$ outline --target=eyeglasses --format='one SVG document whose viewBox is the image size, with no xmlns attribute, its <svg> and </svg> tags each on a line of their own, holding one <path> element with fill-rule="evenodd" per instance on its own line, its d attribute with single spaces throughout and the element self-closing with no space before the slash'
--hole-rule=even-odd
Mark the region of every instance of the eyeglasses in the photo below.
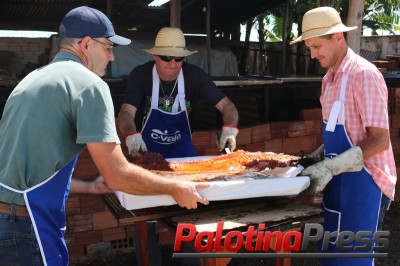
<svg viewBox="0 0 400 266">
<path fill-rule="evenodd" d="M 183 61 L 185 57 L 168 56 L 159 55 L 158 56 L 161 60 L 165 62 L 169 62 L 173 60 L 173 58 L 176 62 L 180 62 Z"/>
<path fill-rule="evenodd" d="M 92 40 L 100 44 L 102 44 L 102 45 L 107 47 L 107 49 L 108 53 L 112 54 L 111 53 L 114 51 L 112 50 L 114 46 L 112 45 L 114 44 L 110 44 L 102 42 L 93 38 L 91 38 Z"/>
</svg>

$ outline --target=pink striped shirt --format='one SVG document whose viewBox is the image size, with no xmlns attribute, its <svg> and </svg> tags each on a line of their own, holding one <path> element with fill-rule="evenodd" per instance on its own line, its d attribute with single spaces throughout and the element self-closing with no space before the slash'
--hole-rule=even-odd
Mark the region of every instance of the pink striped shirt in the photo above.
<svg viewBox="0 0 400 266">
<path fill-rule="evenodd" d="M 389 129 L 388 111 L 387 107 L 388 101 L 388 93 L 385 81 L 382 75 L 374 65 L 356 54 L 349 48 L 347 53 L 334 77 L 332 68 L 329 69 L 322 82 L 321 101 L 324 122 L 328 120 L 330 112 L 335 100 L 339 98 L 341 82 L 346 72 L 349 73 L 345 98 L 345 127 L 352 142 L 355 146 L 367 137 L 367 127 L 373 127 Z M 396 179 L 396 170 L 393 152 L 391 144 L 388 149 L 372 156 L 365 161 L 365 166 L 382 192 L 392 200 L 394 200 L 394 196 Z"/>
</svg>

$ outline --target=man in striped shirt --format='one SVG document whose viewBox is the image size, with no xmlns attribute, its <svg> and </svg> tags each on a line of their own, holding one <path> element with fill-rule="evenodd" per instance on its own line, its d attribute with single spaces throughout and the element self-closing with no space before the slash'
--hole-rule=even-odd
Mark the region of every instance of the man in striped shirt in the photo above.
<svg viewBox="0 0 400 266">
<path fill-rule="evenodd" d="M 345 39 L 344 32 L 353 30 L 358 27 L 346 27 L 342 22 L 336 10 L 330 7 L 319 7 L 309 11 L 303 16 L 302 35 L 291 43 L 303 41 L 310 50 L 311 58 L 318 60 L 322 67 L 329 68 L 323 79 L 320 100 L 322 107 L 324 144 L 311 157 L 323 159 L 303 170 L 302 174 L 310 176 L 311 185 L 308 191 L 312 195 L 323 191 L 324 223 L 324 230 L 332 232 L 350 231 L 354 233 L 365 231 L 373 233 L 381 228 L 385 212 L 389 206 L 390 200 L 394 200 L 394 192 L 396 180 L 396 171 L 393 152 L 390 140 L 387 104 L 388 94 L 385 82 L 380 72 L 374 65 L 357 55 L 349 48 Z M 324 265 L 373 265 L 373 258 L 360 258 L 338 259 L 334 258 L 322 260 Z M 328 249 L 322 252 L 344 252 L 337 248 L 337 238 L 331 238 Z M 364 246 L 356 242 L 345 244 L 352 246 Z M 373 245 L 368 252 L 373 252 Z M 374 244 L 372 235 L 370 241 Z"/>
</svg>

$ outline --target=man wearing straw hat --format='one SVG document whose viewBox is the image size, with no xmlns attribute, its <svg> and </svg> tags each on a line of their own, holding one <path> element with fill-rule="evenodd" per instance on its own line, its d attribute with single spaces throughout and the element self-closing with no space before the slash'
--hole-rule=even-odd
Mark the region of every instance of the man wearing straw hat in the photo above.
<svg viewBox="0 0 400 266">
<path fill-rule="evenodd" d="M 222 151 L 227 145 L 232 152 L 236 147 L 236 141 L 238 118 L 238 113 L 233 103 L 215 85 L 209 76 L 198 67 L 182 61 L 188 56 L 196 52 L 187 50 L 184 36 L 181 29 L 164 27 L 157 34 L 154 48 L 144 50 L 153 55 L 154 60 L 143 65 L 136 67 L 130 74 L 124 103 L 121 107 L 118 118 L 118 125 L 121 132 L 126 138 L 126 143 L 130 154 L 147 150 L 160 153 L 166 158 L 187 157 L 194 156 L 195 153 L 191 139 L 191 133 L 189 119 L 196 111 L 197 100 L 203 98 L 222 113 L 223 124 L 221 136 L 218 145 Z"/>
<path fill-rule="evenodd" d="M 157 34 L 154 47 L 145 51 L 153 55 L 154 60 L 133 69 L 130 75 L 124 101 L 118 116 L 118 125 L 121 133 L 125 138 L 129 153 L 135 155 L 140 151 L 160 152 L 165 158 L 175 158 L 195 156 L 195 151 L 192 143 L 189 116 L 195 113 L 198 99 L 203 98 L 222 113 L 223 123 L 221 136 L 218 145 L 221 151 L 227 146 L 232 152 L 236 147 L 236 141 L 238 118 L 238 113 L 233 103 L 216 86 L 208 75 L 198 67 L 183 61 L 186 57 L 198 51 L 188 51 L 183 33 L 179 28 L 164 27 Z M 150 221 L 147 225 L 152 265 L 161 265 L 161 260 L 155 228 L 155 221 Z M 140 247 L 140 241 L 135 234 L 135 245 Z"/>
<path fill-rule="evenodd" d="M 308 193 L 315 194 L 323 190 L 324 224 L 325 231 L 350 231 L 354 233 L 365 231 L 373 233 L 381 228 L 384 214 L 394 196 L 396 177 L 395 163 L 390 140 L 387 104 L 388 94 L 385 82 L 381 74 L 374 65 L 357 55 L 349 48 L 345 39 L 344 32 L 353 30 L 358 27 L 346 27 L 342 22 L 336 10 L 330 7 L 319 7 L 309 11 L 303 16 L 302 35 L 296 39 L 292 43 L 303 41 L 310 50 L 311 58 L 318 60 L 322 67 L 329 68 L 323 79 L 320 99 L 322 107 L 324 144 L 309 157 L 322 158 L 313 165 L 305 169 L 302 174 L 311 177 L 311 184 Z M 324 265 L 373 265 L 373 258 L 353 258 L 349 259 L 329 259 L 323 260 Z M 336 248 L 336 242 L 333 237 L 330 241 L 328 252 L 343 252 Z M 362 243 L 347 243 L 346 245 L 358 245 Z M 373 252 L 371 247 L 367 252 Z"/>
</svg>

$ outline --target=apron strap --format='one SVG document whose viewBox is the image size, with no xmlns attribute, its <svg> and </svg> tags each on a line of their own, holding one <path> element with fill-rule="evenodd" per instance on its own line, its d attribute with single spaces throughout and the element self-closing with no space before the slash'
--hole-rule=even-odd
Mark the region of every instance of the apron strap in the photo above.
<svg viewBox="0 0 400 266">
<path fill-rule="evenodd" d="M 156 70 L 156 66 L 154 64 L 152 71 L 152 77 L 153 81 L 152 83 L 153 85 L 152 90 L 151 105 L 151 109 L 158 109 L 159 95 L 159 91 L 160 83 L 159 85 L 160 80 L 158 74 Z"/>
<path fill-rule="evenodd" d="M 178 111 L 178 104 L 180 105 L 181 109 L 181 111 L 186 111 L 185 96 L 185 87 L 182 67 L 178 75 L 178 93 L 176 97 L 175 98 L 172 108 L 172 113 L 177 113 Z"/>
<path fill-rule="evenodd" d="M 176 97 L 175 98 L 172 108 L 172 113 L 177 113 L 178 111 L 178 106 L 180 106 L 181 110 L 182 111 L 186 111 L 185 96 L 185 87 L 182 68 L 179 73 L 177 78 L 178 86 L 178 93 Z M 153 82 L 151 102 L 151 109 L 158 109 L 159 95 L 160 79 L 158 74 L 156 70 L 156 66 L 154 64 L 152 71 L 152 76 Z"/>
<path fill-rule="evenodd" d="M 341 123 L 339 124 L 344 124 L 344 118 L 345 120 L 344 112 L 345 92 L 346 92 L 348 76 L 350 74 L 346 73 L 342 80 L 340 92 L 339 99 L 335 101 L 331 110 L 326 128 L 327 131 L 334 132 L 337 122 Z"/>
</svg>

